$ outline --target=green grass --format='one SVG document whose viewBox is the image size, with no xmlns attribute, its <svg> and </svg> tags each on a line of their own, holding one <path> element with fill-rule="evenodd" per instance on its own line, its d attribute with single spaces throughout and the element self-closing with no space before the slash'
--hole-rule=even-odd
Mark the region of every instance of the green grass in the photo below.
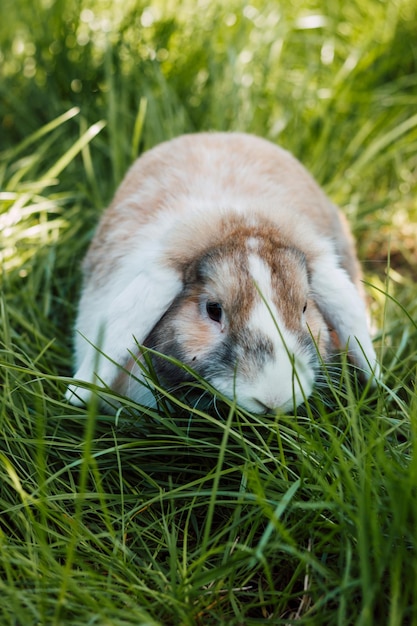
<svg viewBox="0 0 417 626">
<path fill-rule="evenodd" d="M 417 625 L 417 269 L 417 96 L 416 9 L 413 0 L 333 2 L 217 2 L 129 1 L 2 2 L 0 18 L 0 262 L 0 596 L 1 625 L 229 625 L 282 624 L 388 626 Z M 127 400 L 124 414 L 103 415 L 93 403 L 86 411 L 69 405 L 62 399 L 71 371 L 72 328 L 79 291 L 80 263 L 99 216 L 133 157 L 156 143 L 180 133 L 211 128 L 246 130 L 277 141 L 297 154 L 348 216 L 358 240 L 376 332 L 375 344 L 382 363 L 383 383 L 375 390 L 362 389 L 348 372 L 317 391 L 298 415 L 257 417 L 228 405 L 209 414 L 182 403 L 141 414 Z"/>
</svg>

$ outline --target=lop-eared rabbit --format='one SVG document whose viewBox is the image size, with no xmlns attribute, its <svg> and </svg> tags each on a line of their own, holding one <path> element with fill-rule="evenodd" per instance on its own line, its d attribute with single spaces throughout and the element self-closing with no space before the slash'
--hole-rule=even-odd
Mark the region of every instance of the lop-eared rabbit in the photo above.
<svg viewBox="0 0 417 626">
<path fill-rule="evenodd" d="M 376 357 L 369 334 L 359 267 L 352 238 L 345 219 L 299 162 L 290 153 L 263 139 L 241 133 L 203 133 L 181 136 L 149 150 L 134 163 L 102 217 L 83 265 L 83 286 L 76 323 L 75 344 L 76 380 L 105 386 L 144 405 L 153 407 L 156 401 L 142 364 L 144 346 L 179 360 L 209 382 L 217 390 L 251 412 L 262 413 L 273 410 L 289 411 L 305 401 L 312 392 L 322 361 L 326 362 L 335 350 L 347 348 L 351 360 L 367 380 L 377 371 Z M 152 352 L 153 368 L 166 388 L 174 390 L 191 377 L 189 371 Z M 66 397 L 75 404 L 87 402 L 92 390 L 75 383 L 69 386 Z"/>
</svg>

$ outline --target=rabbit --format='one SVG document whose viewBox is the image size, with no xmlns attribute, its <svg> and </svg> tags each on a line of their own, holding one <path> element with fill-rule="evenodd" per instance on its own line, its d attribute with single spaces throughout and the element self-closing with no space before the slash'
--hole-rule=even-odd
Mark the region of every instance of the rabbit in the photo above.
<svg viewBox="0 0 417 626">
<path fill-rule="evenodd" d="M 261 414 L 273 411 L 289 412 L 305 402 L 312 392 L 322 363 L 328 360 L 336 349 L 347 349 L 349 357 L 367 381 L 377 379 L 379 368 L 368 328 L 361 273 L 352 236 L 345 219 L 300 162 L 286 150 L 261 137 L 237 132 L 211 132 L 183 135 L 156 146 L 139 157 L 131 167 L 102 217 L 83 264 L 83 284 L 76 323 L 75 343 L 76 381 L 67 388 L 67 400 L 78 405 L 88 402 L 93 391 L 81 382 L 100 384 L 147 407 L 156 407 L 155 393 L 143 367 L 143 351 L 149 348 L 153 367 L 161 383 L 174 391 L 191 376 L 189 368 L 208 381 L 213 388 L 249 412 Z M 153 349 L 186 364 L 188 371 L 153 353 Z"/>
</svg>

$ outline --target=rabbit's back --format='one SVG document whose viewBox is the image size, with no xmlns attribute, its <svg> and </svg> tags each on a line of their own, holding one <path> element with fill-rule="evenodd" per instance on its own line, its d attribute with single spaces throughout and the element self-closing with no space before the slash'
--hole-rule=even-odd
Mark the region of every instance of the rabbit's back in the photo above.
<svg viewBox="0 0 417 626">
<path fill-rule="evenodd" d="M 266 217 L 288 234 L 295 225 L 304 224 L 305 229 L 332 241 L 344 267 L 354 281 L 358 284 L 359 271 L 352 239 L 344 218 L 300 162 L 288 152 L 264 139 L 241 133 L 201 133 L 185 135 L 159 145 L 145 153 L 132 165 L 109 207 L 102 218 L 85 263 L 87 275 L 97 267 L 103 272 L 105 267 L 111 267 L 121 254 L 136 246 L 142 232 L 147 233 L 146 226 L 154 222 L 158 232 L 182 222 L 187 223 L 196 213 L 206 213 L 206 221 L 215 224 L 219 211 L 223 214 L 230 209 L 241 214 Z"/>
</svg>

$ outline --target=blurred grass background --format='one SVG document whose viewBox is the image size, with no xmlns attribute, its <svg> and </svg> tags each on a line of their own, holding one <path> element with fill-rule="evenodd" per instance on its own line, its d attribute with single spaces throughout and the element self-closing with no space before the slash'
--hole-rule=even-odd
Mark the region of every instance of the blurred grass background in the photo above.
<svg viewBox="0 0 417 626">
<path fill-rule="evenodd" d="M 288 1 L 155 0 L 151 2 L 80 0 L 2 0 L 0 7 L 0 388 L 0 579 L 2 624 L 245 625 L 267 623 L 395 625 L 417 624 L 416 394 L 417 348 L 417 9 L 414 0 Z M 224 419 L 179 405 L 174 415 L 162 411 L 123 420 L 99 414 L 93 404 L 87 411 L 68 406 L 62 398 L 71 367 L 71 334 L 80 280 L 79 264 L 101 212 L 134 157 L 157 143 L 180 133 L 210 129 L 250 131 L 284 145 L 306 165 L 351 220 L 369 288 L 378 351 L 383 362 L 384 384 L 372 394 L 360 389 L 346 376 L 341 385 L 331 384 L 328 398 L 316 394 L 301 415 L 262 420 L 231 407 Z"/>
</svg>

